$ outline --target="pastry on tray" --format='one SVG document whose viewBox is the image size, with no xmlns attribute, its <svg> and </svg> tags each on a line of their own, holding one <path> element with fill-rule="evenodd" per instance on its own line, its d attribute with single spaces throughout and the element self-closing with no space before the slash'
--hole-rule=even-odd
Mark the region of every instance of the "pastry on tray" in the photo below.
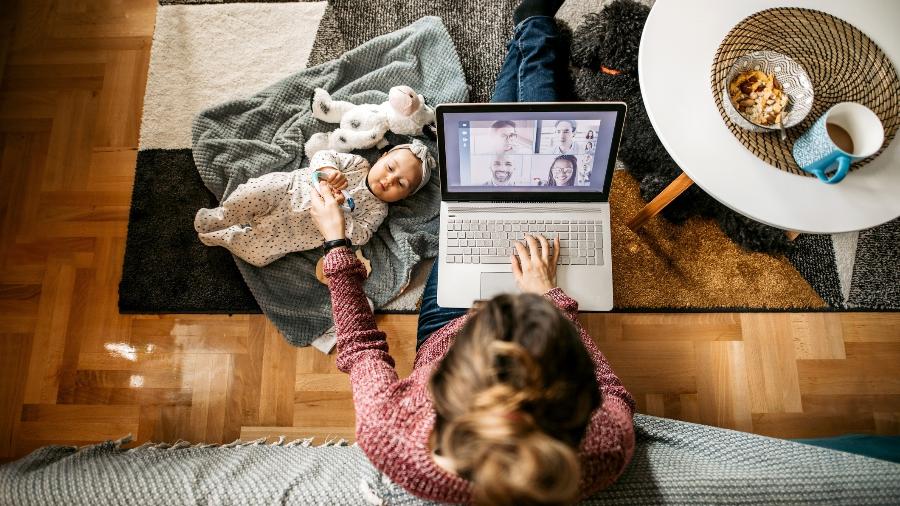
<svg viewBox="0 0 900 506">
<path fill-rule="evenodd" d="M 789 99 L 774 74 L 767 74 L 758 70 L 748 70 L 741 73 L 733 79 L 728 88 L 731 101 L 737 111 L 753 123 L 764 126 L 777 126 L 781 121 L 781 114 Z"/>
</svg>

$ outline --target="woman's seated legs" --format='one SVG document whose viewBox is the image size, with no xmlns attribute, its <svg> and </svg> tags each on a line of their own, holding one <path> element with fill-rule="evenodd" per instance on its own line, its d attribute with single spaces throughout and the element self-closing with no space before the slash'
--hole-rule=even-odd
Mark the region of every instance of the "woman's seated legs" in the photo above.
<svg viewBox="0 0 900 506">
<path fill-rule="evenodd" d="M 468 309 L 462 308 L 444 308 L 438 305 L 437 300 L 438 268 L 440 258 L 436 258 L 424 290 L 420 308 L 418 322 L 416 350 L 422 345 L 432 333 L 441 328 L 454 319 L 465 314 Z"/>
<path fill-rule="evenodd" d="M 517 7 L 514 19 L 516 23 L 513 36 L 507 45 L 507 55 L 497 79 L 491 102 L 548 102 L 557 101 L 568 95 L 569 82 L 568 69 L 568 53 L 560 36 L 559 31 L 553 17 L 561 4 L 562 0 L 525 0 Z"/>
<path fill-rule="evenodd" d="M 568 52 L 564 48 L 555 20 L 551 17 L 543 16 L 535 16 L 527 19 L 517 26 L 515 36 L 520 56 L 518 70 L 518 102 L 551 102 L 558 101 L 567 95 L 568 72 L 567 61 Z"/>
<path fill-rule="evenodd" d="M 514 35 L 507 45 L 508 53 L 497 79 L 491 102 L 554 102 L 568 95 L 568 53 L 561 40 L 558 29 L 553 17 L 561 4 L 562 0 L 524 0 L 516 10 Z M 420 347 L 431 334 L 456 318 L 465 314 L 466 308 L 442 308 L 437 304 L 438 258 L 434 264 L 425 288 L 419 314 L 416 350 Z"/>
<path fill-rule="evenodd" d="M 518 102 L 518 77 L 520 56 L 515 37 L 507 43 L 507 55 L 496 81 L 494 90 L 490 102 Z"/>
</svg>

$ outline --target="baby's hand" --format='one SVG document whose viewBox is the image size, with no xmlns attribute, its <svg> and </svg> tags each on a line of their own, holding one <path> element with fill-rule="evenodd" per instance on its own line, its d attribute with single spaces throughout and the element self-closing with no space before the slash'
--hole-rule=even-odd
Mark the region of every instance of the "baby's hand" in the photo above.
<svg viewBox="0 0 900 506">
<path fill-rule="evenodd" d="M 342 205 L 345 203 L 346 199 L 342 192 L 338 190 L 333 190 L 332 194 L 333 194 L 335 201 L 339 204 L 337 205 Z"/>
<path fill-rule="evenodd" d="M 326 181 L 320 182 L 319 187 L 322 192 L 330 192 L 334 199 L 339 205 L 343 205 L 346 200 L 342 192 L 334 187 Z"/>
<path fill-rule="evenodd" d="M 333 188 L 338 191 L 345 189 L 348 185 L 346 177 L 343 173 L 335 169 L 320 170 L 323 177 L 323 181 L 329 184 Z"/>
</svg>

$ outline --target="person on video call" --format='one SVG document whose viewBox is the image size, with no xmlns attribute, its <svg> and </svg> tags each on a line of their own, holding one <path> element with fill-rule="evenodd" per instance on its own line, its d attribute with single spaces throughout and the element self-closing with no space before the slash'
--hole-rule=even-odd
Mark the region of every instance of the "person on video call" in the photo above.
<svg viewBox="0 0 900 506">
<path fill-rule="evenodd" d="M 528 140 L 518 136 L 516 123 L 508 120 L 497 120 L 491 126 L 491 152 L 501 154 L 532 154 L 532 147 Z"/>
<path fill-rule="evenodd" d="M 559 120 L 555 122 L 554 150 L 554 154 L 569 155 L 580 154 L 581 146 L 575 140 L 575 135 L 577 124 L 575 120 Z"/>
<path fill-rule="evenodd" d="M 561 155 L 556 157 L 550 167 L 548 175 L 548 186 L 574 186 L 577 169 L 577 160 L 575 156 L 571 155 Z"/>
<path fill-rule="evenodd" d="M 592 155 L 589 154 L 583 157 L 581 165 L 581 170 L 576 171 L 576 186 L 589 186 L 592 173 L 593 159 Z"/>
<path fill-rule="evenodd" d="M 512 159 L 504 155 L 498 155 L 491 163 L 490 169 L 491 179 L 484 183 L 483 186 L 509 186 L 513 185 L 512 178 L 516 168 Z"/>
</svg>

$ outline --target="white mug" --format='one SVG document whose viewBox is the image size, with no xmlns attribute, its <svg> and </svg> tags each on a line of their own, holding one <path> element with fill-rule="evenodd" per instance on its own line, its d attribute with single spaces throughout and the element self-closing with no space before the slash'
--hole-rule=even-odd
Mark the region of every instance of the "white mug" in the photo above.
<svg viewBox="0 0 900 506">
<path fill-rule="evenodd" d="M 884 128 L 878 116 L 865 106 L 852 102 L 843 102 L 833 106 L 827 111 L 795 142 L 792 150 L 795 161 L 805 171 L 813 174 L 823 182 L 833 184 L 840 182 L 847 174 L 852 163 L 875 154 L 881 147 L 884 141 Z"/>
</svg>

